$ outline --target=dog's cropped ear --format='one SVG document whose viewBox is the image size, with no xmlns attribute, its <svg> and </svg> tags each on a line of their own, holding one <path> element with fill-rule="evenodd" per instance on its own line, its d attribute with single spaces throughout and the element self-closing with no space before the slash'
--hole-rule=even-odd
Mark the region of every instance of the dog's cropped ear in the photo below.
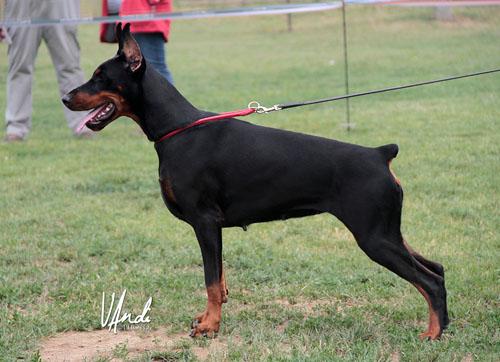
<svg viewBox="0 0 500 362">
<path fill-rule="evenodd" d="M 115 35 L 119 45 L 119 48 L 117 54 L 119 54 L 121 53 L 123 48 L 122 31 L 122 23 L 120 22 L 116 25 L 115 30 Z"/>
<path fill-rule="evenodd" d="M 123 54 L 128 64 L 129 69 L 133 72 L 135 72 L 140 69 L 143 64 L 143 57 L 138 44 L 135 40 L 130 33 L 130 23 L 127 23 L 123 28 L 120 33 L 119 44 L 119 49 Z"/>
</svg>

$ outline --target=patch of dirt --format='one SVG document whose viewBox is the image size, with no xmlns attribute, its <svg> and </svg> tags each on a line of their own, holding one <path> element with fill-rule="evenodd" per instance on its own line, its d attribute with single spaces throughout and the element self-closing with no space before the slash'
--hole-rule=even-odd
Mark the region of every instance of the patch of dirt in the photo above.
<svg viewBox="0 0 500 362">
<path fill-rule="evenodd" d="M 319 316 L 325 314 L 321 307 L 332 305 L 336 304 L 336 300 L 300 300 L 294 303 L 290 303 L 288 299 L 278 299 L 273 302 L 277 304 L 284 308 L 293 309 L 297 309 L 301 311 L 304 315 L 304 319 L 313 316 Z M 276 326 L 276 331 L 279 333 L 284 333 L 288 326 L 289 322 L 288 320 L 285 320 Z"/>
<path fill-rule="evenodd" d="M 204 361 L 208 360 L 209 355 L 217 356 L 218 360 L 223 360 L 227 359 L 227 343 L 219 338 L 211 339 L 207 347 L 192 347 L 191 350 L 195 356 L 199 361 Z"/>
<path fill-rule="evenodd" d="M 40 347 L 40 354 L 42 361 L 53 362 L 80 361 L 91 361 L 101 358 L 109 358 L 113 361 L 121 361 L 125 354 L 127 358 L 139 357 L 143 354 L 151 351 L 162 352 L 175 350 L 182 344 L 196 344 L 186 333 L 168 334 L 166 328 L 157 330 L 140 330 L 142 329 L 119 331 L 115 334 L 106 329 L 86 332 L 71 331 L 55 335 L 42 341 Z M 210 355 L 215 356 L 220 360 L 227 359 L 228 349 L 226 338 L 220 338 L 210 339 L 206 346 L 191 346 L 191 352 L 200 361 L 207 361 Z M 241 344 L 240 337 L 232 336 L 233 343 Z"/>
<path fill-rule="evenodd" d="M 136 357 L 143 353 L 150 351 L 169 349 L 182 340 L 190 340 L 186 333 L 168 335 L 165 329 L 161 329 L 153 331 L 138 330 L 131 330 L 119 331 L 115 334 L 107 330 L 100 330 L 85 332 L 77 332 L 73 331 L 62 333 L 46 339 L 41 342 L 40 349 L 40 354 L 43 361 L 57 362 L 91 360 L 101 357 L 113 358 L 113 352 L 122 347 L 128 351 L 127 357 Z"/>
</svg>

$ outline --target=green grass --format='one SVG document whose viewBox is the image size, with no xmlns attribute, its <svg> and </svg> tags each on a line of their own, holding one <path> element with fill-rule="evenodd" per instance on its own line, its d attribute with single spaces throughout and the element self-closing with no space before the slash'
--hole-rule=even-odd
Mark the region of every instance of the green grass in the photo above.
<svg viewBox="0 0 500 362">
<path fill-rule="evenodd" d="M 398 355 L 404 361 L 459 361 L 465 358 L 492 362 L 500 357 L 499 269 L 500 75 L 492 75 L 351 100 L 351 116 L 356 128 L 348 133 L 343 126 L 345 109 L 341 102 L 248 118 L 253 122 L 372 146 L 393 142 L 399 143 L 400 153 L 393 166 L 405 189 L 403 233 L 415 249 L 446 266 L 451 325 L 440 342 L 419 342 L 418 333 L 426 328 L 428 306 L 418 292 L 407 283 L 369 260 L 340 222 L 327 215 L 250 226 L 248 233 L 237 229 L 224 230 L 224 256 L 231 301 L 225 306 L 220 339 L 227 347 L 226 353 L 209 355 L 216 360 L 392 360 Z M 99 329 L 101 293 L 128 291 L 127 305 L 139 310 L 148 297 L 153 296 L 152 327 L 165 327 L 172 333 L 187 332 L 191 317 L 205 307 L 200 251 L 190 227 L 171 216 L 161 200 L 157 179 L 157 157 L 151 144 L 138 134 L 134 122 L 120 118 L 91 141 L 73 140 L 65 124 L 54 73 L 46 48 L 41 47 L 37 61 L 32 134 L 24 144 L 0 144 L 0 360 L 35 357 L 41 339 L 61 331 Z M 178 88 L 198 107 L 218 112 L 241 108 L 254 98 L 267 105 L 344 94 L 340 12 L 294 16 L 294 31 L 288 34 L 284 16 L 176 22 L 167 53 Z M 457 21 L 451 24 L 433 21 L 432 10 L 358 7 L 348 10 L 351 92 L 499 67 L 500 8 L 456 9 Z M 116 51 L 114 46 L 98 44 L 96 27 L 81 27 L 82 66 L 87 74 Z M 192 340 L 175 349 L 158 350 L 155 357 L 170 360 L 194 359 L 193 349 L 207 347 L 211 341 Z M 0 62 L 0 83 L 5 84 L 7 61 Z M 5 87 L 0 87 L 0 99 L 5 100 Z M 0 114 L 6 109 L 1 101 Z"/>
</svg>

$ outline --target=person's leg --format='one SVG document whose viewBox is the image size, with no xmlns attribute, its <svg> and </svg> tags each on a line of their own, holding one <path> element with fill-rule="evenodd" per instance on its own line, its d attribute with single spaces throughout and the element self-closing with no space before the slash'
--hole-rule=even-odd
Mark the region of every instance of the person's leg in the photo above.
<svg viewBox="0 0 500 362">
<path fill-rule="evenodd" d="M 34 68 L 34 64 L 41 38 L 41 33 L 38 28 L 24 27 L 7 29 L 12 39 L 12 43 L 8 48 L 8 63 L 7 88 L 5 120 L 6 124 L 6 139 L 25 138 L 31 129 L 32 103 L 32 77 Z M 6 19 L 24 20 L 30 17 L 30 1 L 24 2 L 7 2 L 6 11 Z"/>
<path fill-rule="evenodd" d="M 43 27 L 42 34 L 50 53 L 56 72 L 61 96 L 67 93 L 85 82 L 84 74 L 80 66 L 80 49 L 77 37 L 77 30 L 76 26 L 66 26 L 59 25 Z M 46 5 L 51 7 L 46 10 L 50 17 L 69 18 L 73 18 L 78 17 L 79 9 L 79 0 L 60 0 L 51 2 Z M 75 133 L 80 121 L 87 112 L 74 112 L 64 107 L 65 116 L 70 129 Z"/>
<path fill-rule="evenodd" d="M 172 75 L 167 65 L 167 54 L 166 45 L 162 36 L 161 33 L 134 33 L 133 35 L 140 47 L 141 51 L 147 62 L 151 65 L 172 84 L 174 84 Z"/>
</svg>

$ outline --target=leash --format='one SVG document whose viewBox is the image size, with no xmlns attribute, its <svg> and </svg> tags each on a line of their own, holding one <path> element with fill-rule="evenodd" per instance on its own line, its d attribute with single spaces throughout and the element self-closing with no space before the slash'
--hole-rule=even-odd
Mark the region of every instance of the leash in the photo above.
<svg viewBox="0 0 500 362">
<path fill-rule="evenodd" d="M 421 86 L 443 82 L 471 77 L 499 72 L 500 68 L 490 70 L 471 73 L 463 75 L 453 76 L 415 83 L 391 87 L 368 91 L 321 99 L 302 102 L 280 104 L 276 104 L 270 107 L 261 106 L 258 102 L 254 101 L 249 103 L 248 107 L 255 110 L 256 113 L 260 114 L 292 108 L 309 105 L 317 104 L 362 96 L 387 92 Z"/>
<path fill-rule="evenodd" d="M 280 104 L 276 104 L 270 107 L 264 107 L 259 102 L 255 101 L 250 102 L 246 109 L 236 110 L 237 111 L 226 112 L 200 119 L 188 125 L 174 130 L 164 135 L 157 141 L 155 143 L 161 142 L 191 128 L 210 122 L 237 117 L 246 116 L 253 113 L 262 114 L 292 108 L 329 102 L 368 95 L 393 91 L 432 84 L 471 77 L 499 72 L 500 68 L 490 70 L 449 77 L 409 84 L 350 94 L 315 100 L 300 102 Z"/>
</svg>

